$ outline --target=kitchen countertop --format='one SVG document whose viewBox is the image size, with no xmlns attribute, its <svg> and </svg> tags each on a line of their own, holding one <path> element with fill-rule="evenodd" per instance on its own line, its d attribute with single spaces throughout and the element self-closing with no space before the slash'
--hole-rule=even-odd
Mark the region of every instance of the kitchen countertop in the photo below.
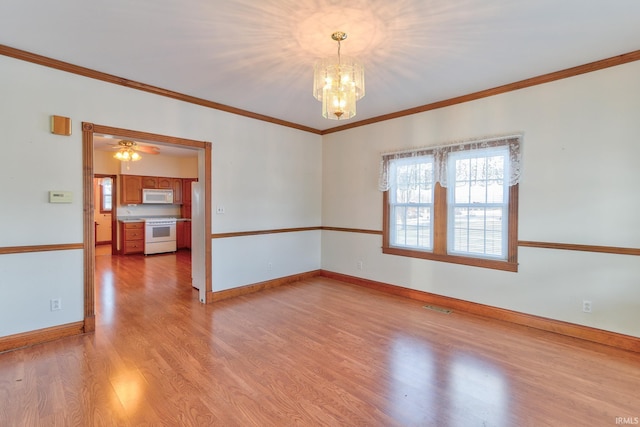
<svg viewBox="0 0 640 427">
<path fill-rule="evenodd" d="M 117 220 L 123 223 L 144 222 L 146 218 L 147 219 L 151 218 L 156 219 L 161 219 L 166 217 L 121 217 Z M 191 218 L 174 218 L 177 219 L 175 220 L 180 222 L 191 221 Z M 173 218 L 175 217 L 170 217 Z"/>
<path fill-rule="evenodd" d="M 141 218 L 119 218 L 118 221 L 124 223 L 142 222 L 145 221 Z"/>
</svg>

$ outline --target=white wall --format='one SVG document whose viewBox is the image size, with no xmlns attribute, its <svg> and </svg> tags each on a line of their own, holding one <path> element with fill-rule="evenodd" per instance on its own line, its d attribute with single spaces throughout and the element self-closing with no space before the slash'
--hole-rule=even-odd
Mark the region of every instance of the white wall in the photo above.
<svg viewBox="0 0 640 427">
<path fill-rule="evenodd" d="M 32 245 L 51 245 L 82 242 L 82 121 L 109 126 L 213 142 L 212 204 L 225 203 L 226 215 L 215 217 L 212 225 L 214 232 L 314 226 L 320 225 L 321 177 L 321 136 L 254 120 L 70 74 L 6 57 L 0 55 L 0 117 L 5 118 L 0 129 L 0 191 L 3 196 L 0 208 L 0 247 Z M 0 337 L 82 320 L 83 270 L 81 250 L 0 255 Z M 319 238 L 308 238 L 309 232 L 273 234 L 263 246 L 264 237 L 244 239 L 253 256 L 242 260 L 241 266 L 249 282 L 268 280 L 275 273 L 286 275 L 320 268 Z M 222 251 L 214 239 L 212 264 L 223 267 L 246 252 L 240 244 Z M 69 116 L 73 122 L 73 136 L 52 135 L 49 131 L 49 115 Z M 48 190 L 68 190 L 74 193 L 74 203 L 55 206 L 46 202 Z M 214 288 L 247 284 L 236 279 L 233 270 L 214 271 Z M 278 253 L 290 254 L 275 260 L 271 271 L 266 271 L 260 257 Z M 50 298 L 62 298 L 63 311 L 50 312 Z"/>
<path fill-rule="evenodd" d="M 217 143 L 221 138 L 216 136 L 212 152 L 212 168 L 215 172 L 212 182 L 213 196 L 212 233 L 270 230 L 321 226 L 322 151 L 319 136 L 276 126 L 254 120 L 245 124 L 244 132 L 228 127 L 220 129 L 224 137 L 234 141 L 233 145 Z M 318 269 L 320 265 L 320 233 L 316 231 L 304 231 L 299 233 L 287 233 L 218 239 L 212 240 L 213 266 L 213 290 L 218 291 Z M 224 214 L 216 214 L 218 207 L 224 208 Z"/>
<path fill-rule="evenodd" d="M 83 273 L 83 255 L 82 250 L 39 252 L 33 253 L 0 255 L 0 336 L 9 335 L 20 332 L 40 329 L 48 326 L 64 324 L 81 321 L 83 317 L 84 296 L 82 287 Z M 50 311 L 50 299 L 59 298 L 62 302 L 62 309 L 58 311 Z"/>
<path fill-rule="evenodd" d="M 0 116 L 6 118 L 0 129 L 0 190 L 3 195 L 0 212 L 0 247 L 76 243 L 82 242 L 82 121 L 198 140 L 212 141 L 212 208 L 224 207 L 225 214 L 212 216 L 212 232 L 217 233 L 325 225 L 380 230 L 382 218 L 381 194 L 376 190 L 380 152 L 506 133 L 523 132 L 524 172 L 520 189 L 519 239 L 527 240 L 614 246 L 640 247 L 640 229 L 635 221 L 640 205 L 638 197 L 640 136 L 640 62 L 455 106 L 319 137 L 315 135 L 109 84 L 0 56 Z M 380 236 L 329 231 L 304 231 L 212 240 L 214 290 L 226 289 L 320 268 L 435 293 L 636 336 L 640 336 L 640 257 L 520 247 L 518 274 L 381 254 Z M 82 320 L 82 250 L 0 255 L 0 336 Z M 68 137 L 49 134 L 49 116 L 54 114 L 73 118 L 73 135 Z M 47 203 L 47 190 L 69 190 L 75 195 L 73 204 L 55 205 Z M 49 311 L 50 298 L 63 298 L 63 311 Z M 581 313 L 582 299 L 593 300 L 593 314 Z M 355 266 L 362 259 L 363 271 Z"/>
<path fill-rule="evenodd" d="M 312 230 L 298 233 L 270 234 L 232 238 L 214 239 L 212 248 L 214 261 L 213 268 L 213 281 L 214 291 L 219 291 L 264 281 L 312 271 L 319 269 L 318 261 L 320 257 L 321 247 L 320 231 Z M 290 259 L 298 260 L 295 265 L 291 264 Z M 307 248 L 304 252 L 300 252 L 300 248 Z"/>
<path fill-rule="evenodd" d="M 450 107 L 327 135 L 323 138 L 323 226 L 382 230 L 382 194 L 377 190 L 378 168 L 381 152 L 432 145 L 502 134 L 523 133 L 523 174 L 520 186 L 519 240 L 640 248 L 640 228 L 637 221 L 639 211 L 640 157 L 640 61 L 621 66 Z M 640 337 L 640 257 L 521 247 L 519 251 L 519 272 L 513 273 L 381 254 L 381 236 L 325 231 L 322 236 L 322 268 L 328 270 L 480 303 Z M 582 312 L 582 299 L 593 301 L 593 313 Z M 364 266 L 363 271 L 356 268 L 361 259 Z"/>
</svg>

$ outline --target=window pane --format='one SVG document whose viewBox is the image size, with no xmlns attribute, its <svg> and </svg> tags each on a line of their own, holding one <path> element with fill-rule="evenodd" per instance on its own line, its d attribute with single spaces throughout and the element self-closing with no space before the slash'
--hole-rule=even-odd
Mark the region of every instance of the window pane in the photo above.
<svg viewBox="0 0 640 427">
<path fill-rule="evenodd" d="M 508 192 L 504 181 L 505 171 L 506 149 L 495 149 L 479 150 L 455 153 L 450 156 L 449 167 L 455 168 L 449 171 L 450 176 L 456 179 L 454 185 L 450 185 L 449 208 L 449 227 L 448 252 L 475 256 L 505 258 L 506 254 Z"/>
<path fill-rule="evenodd" d="M 406 245 L 406 234 L 405 230 L 406 218 L 406 207 L 397 207 L 393 208 L 391 217 L 392 223 L 392 243 L 400 245 Z"/>
<path fill-rule="evenodd" d="M 422 162 L 411 164 L 398 164 L 392 174 L 395 178 L 391 188 L 394 188 L 394 203 L 432 203 L 433 199 L 433 162 L 426 163 Z"/>
<path fill-rule="evenodd" d="M 469 203 L 470 199 L 470 186 L 468 181 L 455 182 L 454 195 L 455 203 Z"/>
<path fill-rule="evenodd" d="M 487 203 L 503 203 L 505 198 L 505 188 L 503 180 L 496 180 L 488 182 L 487 187 Z"/>
<path fill-rule="evenodd" d="M 393 231 L 391 240 L 391 244 L 395 246 L 406 246 L 415 247 L 421 249 L 430 249 L 432 245 L 431 234 L 431 207 L 397 206 L 393 211 L 392 216 L 395 220 L 391 227 Z"/>
<path fill-rule="evenodd" d="M 503 252 L 503 232 L 504 228 L 503 219 L 503 210 L 500 208 L 455 208 L 455 223 L 454 228 L 453 251 L 458 252 L 467 252 L 475 254 L 483 254 L 495 256 L 501 256 Z"/>
<path fill-rule="evenodd" d="M 488 208 L 485 212 L 485 245 L 484 252 L 489 255 L 499 256 L 507 250 L 502 246 L 506 241 L 506 235 L 503 236 L 504 229 L 503 218 L 503 210 L 499 208 Z"/>
<path fill-rule="evenodd" d="M 100 197 L 100 208 L 101 212 L 108 212 L 112 211 L 112 188 L 113 182 L 112 178 L 102 178 L 100 184 L 100 188 L 101 192 Z"/>
<path fill-rule="evenodd" d="M 419 250 L 432 250 L 432 223 L 431 219 L 434 189 L 433 156 L 421 156 L 393 160 L 390 164 L 391 187 L 390 192 L 390 244 L 394 246 L 401 246 Z"/>
</svg>

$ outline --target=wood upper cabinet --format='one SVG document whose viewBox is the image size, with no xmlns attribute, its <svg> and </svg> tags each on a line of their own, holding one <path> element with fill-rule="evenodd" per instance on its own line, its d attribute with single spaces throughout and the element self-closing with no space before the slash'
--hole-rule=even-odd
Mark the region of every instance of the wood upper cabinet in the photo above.
<svg viewBox="0 0 640 427">
<path fill-rule="evenodd" d="M 188 204 L 183 203 L 181 206 L 181 217 L 184 218 L 191 219 L 192 217 L 192 206 L 189 202 Z"/>
<path fill-rule="evenodd" d="M 181 178 L 170 178 L 171 182 L 171 187 L 169 188 L 172 188 L 174 193 L 174 204 L 179 204 L 183 203 L 183 196 L 182 198 L 183 190 L 183 183 Z"/>
<path fill-rule="evenodd" d="M 174 204 L 182 204 L 184 201 L 184 196 L 188 195 L 188 203 L 191 203 L 191 182 L 197 180 L 193 178 L 183 178 L 162 177 L 150 176 L 122 175 L 121 184 L 122 188 L 121 195 L 121 204 L 138 204 L 142 203 L 142 189 L 172 189 L 174 194 Z M 184 192 L 187 187 L 188 191 Z"/>
<path fill-rule="evenodd" d="M 121 175 L 121 204 L 138 204 L 142 203 L 142 177 L 134 175 Z"/>
<path fill-rule="evenodd" d="M 197 181 L 197 179 L 193 178 L 183 178 L 182 181 L 183 190 L 182 195 L 182 199 L 183 203 L 188 204 L 190 204 L 192 200 L 191 199 L 191 183 L 195 181 Z"/>
<path fill-rule="evenodd" d="M 149 189 L 161 188 L 158 185 L 158 177 L 146 176 L 142 176 L 142 188 Z"/>
<path fill-rule="evenodd" d="M 157 177 L 157 188 L 166 189 L 172 189 L 173 187 L 173 178 L 163 177 Z M 174 197 L 175 199 L 175 194 Z"/>
<path fill-rule="evenodd" d="M 198 180 L 194 178 L 182 178 L 182 199 L 181 216 L 184 218 L 191 218 L 192 212 L 191 206 L 192 200 L 191 183 Z"/>
</svg>

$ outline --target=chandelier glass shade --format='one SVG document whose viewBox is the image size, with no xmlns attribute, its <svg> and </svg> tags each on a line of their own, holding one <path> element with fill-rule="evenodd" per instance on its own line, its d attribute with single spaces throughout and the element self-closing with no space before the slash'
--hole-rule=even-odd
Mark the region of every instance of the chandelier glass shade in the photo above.
<svg viewBox="0 0 640 427">
<path fill-rule="evenodd" d="M 356 116 L 356 101 L 365 96 L 364 69 L 361 63 L 354 58 L 340 55 L 340 42 L 348 36 L 342 32 L 336 32 L 330 37 L 338 43 L 338 55 L 320 60 L 314 66 L 314 81 L 313 94 L 315 98 L 322 102 L 322 114 L 326 119 L 343 120 Z"/>
</svg>

